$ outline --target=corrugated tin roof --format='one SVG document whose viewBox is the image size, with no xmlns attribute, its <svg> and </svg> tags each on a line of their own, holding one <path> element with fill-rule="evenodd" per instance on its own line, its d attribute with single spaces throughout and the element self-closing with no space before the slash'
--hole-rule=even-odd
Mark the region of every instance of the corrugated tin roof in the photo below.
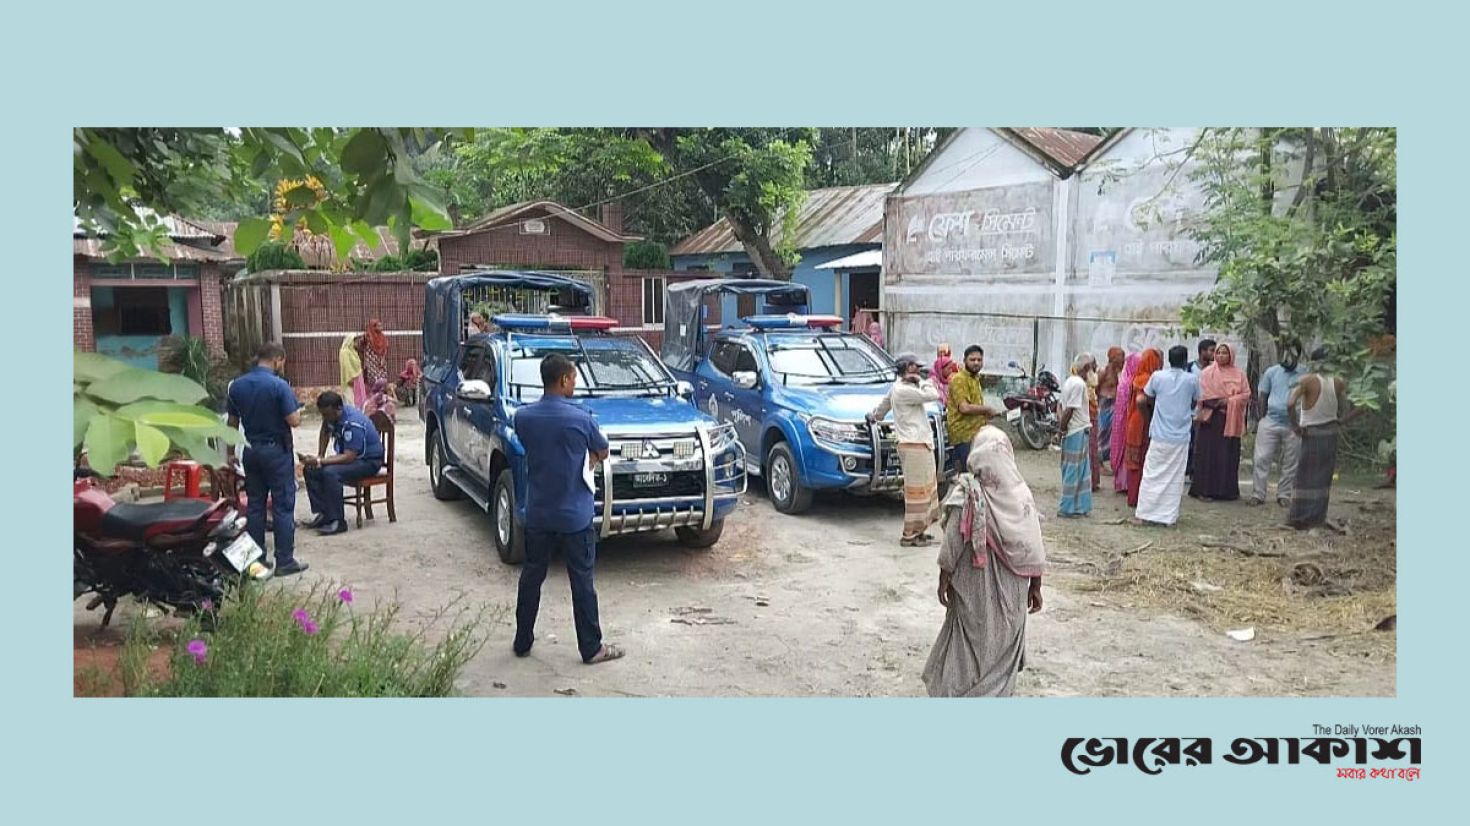
<svg viewBox="0 0 1470 826">
<path fill-rule="evenodd" d="M 1008 130 L 1054 161 L 1060 167 L 1070 170 L 1087 157 L 1089 153 L 1103 141 L 1103 137 L 1065 129 L 1051 128 L 1025 127 Z"/>
<path fill-rule="evenodd" d="M 329 267 L 335 257 L 335 248 L 328 236 L 307 236 L 298 225 L 294 243 L 309 266 Z M 376 260 L 388 255 L 397 255 L 399 248 L 396 238 L 388 228 L 380 227 L 375 229 L 380 242 L 370 249 L 359 240 L 347 257 L 363 260 Z M 226 239 L 217 247 L 231 258 L 242 258 L 234 248 L 233 239 L 238 222 L 195 221 L 198 225 L 217 232 Z M 428 246 L 436 246 L 432 240 Z"/>
<path fill-rule="evenodd" d="M 862 243 L 882 243 L 884 200 L 898 184 L 886 183 L 870 185 L 826 188 L 809 191 L 798 213 L 794 246 L 797 250 Z M 727 220 L 722 219 L 682 241 L 670 251 L 670 255 L 688 255 L 730 253 L 743 251 Z M 773 242 L 782 243 L 779 220 Z"/>
<path fill-rule="evenodd" d="M 162 216 L 161 221 L 166 228 L 171 239 L 179 241 L 197 240 L 213 243 L 218 242 L 220 233 L 212 231 L 201 222 L 194 221 L 174 215 Z M 86 237 L 86 233 L 79 218 L 74 215 L 74 237 Z M 140 217 L 152 217 L 156 214 L 146 208 L 136 210 Z"/>
<path fill-rule="evenodd" d="M 202 247 L 166 242 L 159 252 L 164 258 L 172 260 L 210 262 L 221 262 L 229 260 L 230 256 L 213 247 Z M 105 240 L 98 238 L 74 237 L 74 255 L 99 260 L 106 257 L 102 250 Z M 139 259 L 152 259 L 154 255 L 144 253 Z"/>
<path fill-rule="evenodd" d="M 882 266 L 883 252 L 880 248 L 858 252 L 829 262 L 817 265 L 814 269 L 825 269 L 829 270 L 879 268 Z"/>
</svg>

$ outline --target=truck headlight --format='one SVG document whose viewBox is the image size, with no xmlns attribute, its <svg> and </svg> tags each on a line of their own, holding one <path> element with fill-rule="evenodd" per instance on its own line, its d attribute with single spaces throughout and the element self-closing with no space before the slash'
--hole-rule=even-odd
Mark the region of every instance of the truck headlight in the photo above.
<svg viewBox="0 0 1470 826">
<path fill-rule="evenodd" d="M 709 430 L 709 436 L 711 451 L 716 454 L 728 449 L 737 443 L 738 437 L 732 424 L 721 424 Z"/>
<path fill-rule="evenodd" d="M 818 417 L 813 417 L 807 422 L 808 428 L 814 438 L 824 441 L 842 443 L 854 443 L 861 444 L 869 441 L 869 435 L 865 426 Z"/>
</svg>

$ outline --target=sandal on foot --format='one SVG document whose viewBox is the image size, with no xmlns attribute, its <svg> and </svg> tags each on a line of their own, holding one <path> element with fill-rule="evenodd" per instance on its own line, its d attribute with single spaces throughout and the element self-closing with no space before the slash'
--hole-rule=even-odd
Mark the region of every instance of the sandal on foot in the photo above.
<svg viewBox="0 0 1470 826">
<path fill-rule="evenodd" d="M 621 658 L 626 654 L 623 650 L 614 645 L 608 644 L 604 644 L 595 656 L 583 662 L 588 665 L 602 663 Z"/>
<path fill-rule="evenodd" d="M 911 538 L 902 538 L 899 544 L 903 547 L 927 547 L 931 544 L 928 537 L 921 535 L 920 536 Z"/>
</svg>

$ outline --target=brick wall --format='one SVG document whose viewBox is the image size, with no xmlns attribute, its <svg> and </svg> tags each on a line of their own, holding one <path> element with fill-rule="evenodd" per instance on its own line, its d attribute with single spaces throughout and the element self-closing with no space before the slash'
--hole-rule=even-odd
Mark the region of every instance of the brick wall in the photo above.
<svg viewBox="0 0 1470 826">
<path fill-rule="evenodd" d="M 90 263 L 82 257 L 74 257 L 74 347 L 79 350 L 92 352 L 96 351 L 96 346 L 91 307 L 91 286 Z"/>
<path fill-rule="evenodd" d="M 199 284 L 203 326 L 202 335 L 212 353 L 220 357 L 225 354 L 222 310 L 221 301 L 221 275 L 218 263 L 209 262 L 201 265 L 200 269 Z"/>
<path fill-rule="evenodd" d="M 534 268 L 597 270 L 608 273 L 622 268 L 623 246 L 621 242 L 607 242 L 562 219 L 554 217 L 546 210 L 531 210 L 517 217 L 516 222 L 493 227 L 467 235 L 439 238 L 440 269 L 443 274 L 452 275 L 484 265 L 493 265 Z M 550 233 L 543 235 L 529 235 L 521 232 L 521 222 L 530 218 L 544 218 Z"/>
<path fill-rule="evenodd" d="M 421 359 L 421 330 L 427 276 L 331 276 L 315 283 L 284 283 L 280 285 L 282 327 L 288 359 L 288 375 L 293 384 L 305 386 L 336 385 L 340 378 L 338 353 L 345 334 L 363 332 L 371 319 L 378 319 L 388 334 L 390 376 L 396 376 L 407 358 Z"/>
</svg>

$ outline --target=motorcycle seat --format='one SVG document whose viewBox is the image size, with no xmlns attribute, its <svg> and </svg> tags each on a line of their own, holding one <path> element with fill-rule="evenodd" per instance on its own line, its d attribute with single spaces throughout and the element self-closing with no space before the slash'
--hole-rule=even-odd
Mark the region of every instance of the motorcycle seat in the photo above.
<svg viewBox="0 0 1470 826">
<path fill-rule="evenodd" d="M 103 536 L 122 538 L 141 541 L 146 538 L 151 529 L 169 526 L 179 528 L 184 528 L 196 521 L 212 508 L 212 504 L 199 500 L 180 499 L 159 503 L 138 504 L 122 503 L 116 505 L 104 514 L 100 527 Z"/>
</svg>

